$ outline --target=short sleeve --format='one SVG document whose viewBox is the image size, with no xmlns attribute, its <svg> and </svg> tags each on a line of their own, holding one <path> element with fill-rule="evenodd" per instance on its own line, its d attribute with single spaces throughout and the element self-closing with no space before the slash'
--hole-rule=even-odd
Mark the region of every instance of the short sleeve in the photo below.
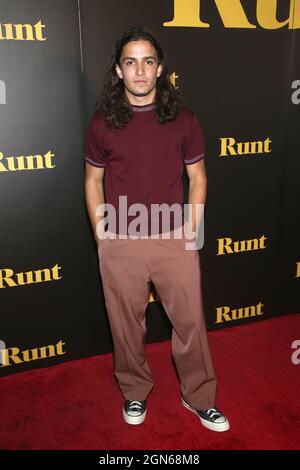
<svg viewBox="0 0 300 470">
<path fill-rule="evenodd" d="M 193 111 L 192 115 L 190 128 L 185 139 L 184 146 L 183 156 L 183 160 L 185 164 L 192 164 L 197 162 L 204 158 L 205 154 L 205 144 L 204 137 L 201 125 L 196 115 Z"/>
<path fill-rule="evenodd" d="M 99 115 L 95 114 L 90 120 L 87 131 L 84 149 L 84 158 L 86 162 L 97 167 L 106 167 L 107 165 L 105 148 L 104 137 L 104 124 Z"/>
</svg>

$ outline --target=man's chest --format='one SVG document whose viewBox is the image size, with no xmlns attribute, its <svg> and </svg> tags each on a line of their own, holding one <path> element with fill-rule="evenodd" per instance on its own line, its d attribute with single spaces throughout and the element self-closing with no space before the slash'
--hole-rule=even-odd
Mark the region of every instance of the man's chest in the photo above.
<svg viewBox="0 0 300 470">
<path fill-rule="evenodd" d="M 147 171 L 148 168 L 158 167 L 165 171 L 172 166 L 180 170 L 183 166 L 183 137 L 181 132 L 173 125 L 166 125 L 160 124 L 149 126 L 137 123 L 135 126 L 129 126 L 125 129 L 120 129 L 109 136 L 106 149 L 108 165 L 112 168 L 117 166 L 127 171 L 136 169 L 138 171 L 143 169 Z"/>
</svg>

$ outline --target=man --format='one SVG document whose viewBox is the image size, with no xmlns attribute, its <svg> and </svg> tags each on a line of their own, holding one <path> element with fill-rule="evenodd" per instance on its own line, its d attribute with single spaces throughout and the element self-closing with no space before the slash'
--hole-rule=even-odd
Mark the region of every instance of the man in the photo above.
<svg viewBox="0 0 300 470">
<path fill-rule="evenodd" d="M 189 239 L 185 234 L 179 239 L 178 233 L 187 227 L 194 233 L 199 225 L 198 205 L 203 206 L 206 198 L 206 177 L 204 161 L 204 141 L 201 126 L 194 112 L 181 102 L 178 92 L 171 83 L 162 46 L 148 28 L 129 28 L 117 42 L 105 79 L 99 107 L 89 122 L 84 154 L 86 165 L 86 201 L 90 219 L 98 246 L 99 266 L 102 279 L 105 299 L 114 345 L 114 372 L 124 397 L 123 418 L 128 424 L 140 424 L 145 420 L 147 397 L 154 386 L 145 353 L 145 311 L 148 305 L 150 280 L 152 281 L 172 324 L 172 352 L 180 379 L 182 405 L 197 415 L 204 426 L 215 431 L 225 431 L 229 429 L 228 419 L 215 406 L 216 379 L 208 344 L 202 303 L 201 276 L 198 250 L 185 249 Z M 183 197 L 182 174 L 185 163 L 189 180 L 189 215 L 186 221 L 182 208 Z M 181 210 L 168 215 L 168 224 L 152 209 L 164 204 Z M 104 210 L 113 209 L 108 218 L 108 232 L 104 232 Z M 137 225 L 134 216 L 137 205 L 144 216 Z M 127 200 L 126 211 L 121 200 L 121 196 Z M 100 206 L 103 212 L 96 213 Z"/>
</svg>

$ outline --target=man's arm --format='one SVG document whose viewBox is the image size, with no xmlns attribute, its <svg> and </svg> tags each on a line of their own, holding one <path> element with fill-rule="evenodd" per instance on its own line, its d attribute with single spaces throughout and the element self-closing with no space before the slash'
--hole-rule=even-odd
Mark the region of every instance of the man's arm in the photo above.
<svg viewBox="0 0 300 470">
<path fill-rule="evenodd" d="M 96 231 L 97 223 L 104 217 L 96 216 L 96 210 L 99 205 L 105 203 L 104 199 L 103 180 L 104 176 L 105 168 L 96 167 L 86 162 L 85 165 L 85 195 L 86 203 L 90 220 L 92 225 L 93 230 L 96 241 L 98 244 L 98 239 Z"/>
<path fill-rule="evenodd" d="M 189 198 L 188 202 L 190 205 L 191 212 L 189 211 L 188 221 L 192 231 L 195 232 L 199 228 L 201 219 L 203 215 L 205 200 L 206 202 L 207 185 L 207 181 L 205 165 L 204 158 L 199 161 L 193 164 L 186 165 L 186 168 L 189 179 Z M 196 209 L 196 204 L 203 204 L 197 211 Z"/>
</svg>

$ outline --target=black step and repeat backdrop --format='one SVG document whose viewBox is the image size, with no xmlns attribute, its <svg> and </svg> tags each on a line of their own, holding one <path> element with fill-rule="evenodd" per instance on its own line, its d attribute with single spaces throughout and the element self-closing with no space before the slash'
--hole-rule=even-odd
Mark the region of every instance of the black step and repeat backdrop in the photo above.
<svg viewBox="0 0 300 470">
<path fill-rule="evenodd" d="M 87 123 L 93 112 L 106 68 L 116 40 L 130 26 L 147 26 L 157 35 L 166 51 L 172 80 L 186 102 L 197 114 L 203 128 L 206 142 L 207 198 L 205 213 L 205 242 L 201 250 L 202 284 L 208 330 L 237 326 L 299 312 L 300 255 L 299 250 L 299 199 L 300 21 L 300 0 L 123 0 L 0 0 L 0 316 L 0 374 L 6 375 L 38 367 L 44 367 L 113 350 L 98 265 L 97 253 L 84 201 L 84 171 L 83 148 Z M 170 338 L 171 326 L 152 284 L 147 312 L 148 343 Z M 184 172 L 183 181 L 187 203 L 187 176 Z"/>
</svg>

